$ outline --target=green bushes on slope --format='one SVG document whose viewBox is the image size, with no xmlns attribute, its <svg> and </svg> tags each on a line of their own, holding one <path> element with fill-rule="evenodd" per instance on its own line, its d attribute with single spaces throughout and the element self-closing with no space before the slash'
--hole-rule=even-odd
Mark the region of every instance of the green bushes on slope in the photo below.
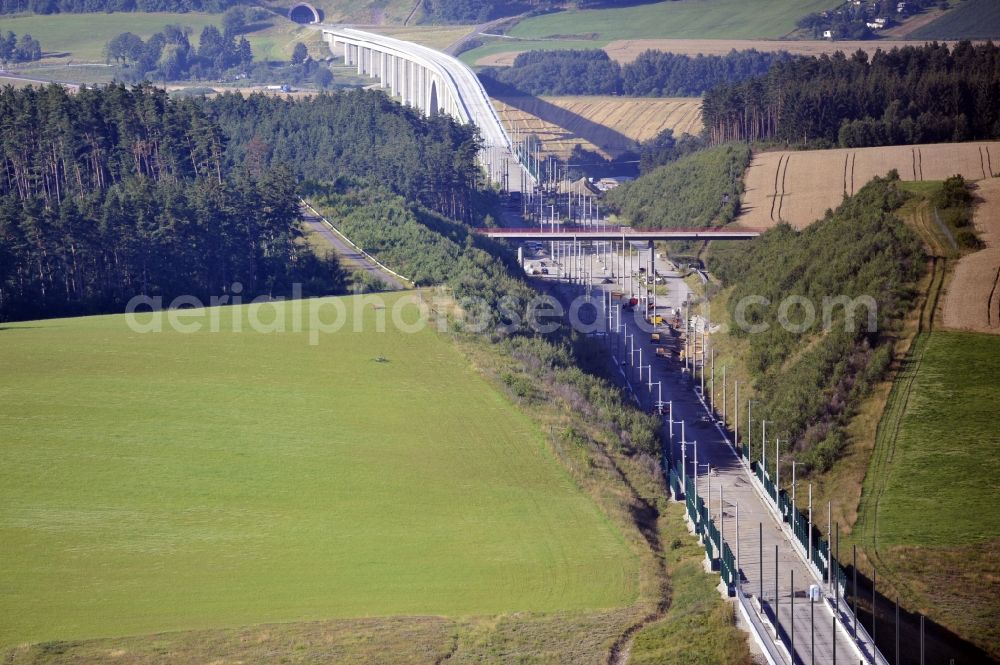
<svg viewBox="0 0 1000 665">
<path fill-rule="evenodd" d="M 742 191 L 742 175 L 750 161 L 750 148 L 744 144 L 727 144 L 686 156 L 656 169 L 634 181 L 609 192 L 607 199 L 612 208 L 623 216 L 628 224 L 637 227 L 656 228 L 701 227 L 726 224 L 739 212 L 739 196 Z"/>
<path fill-rule="evenodd" d="M 757 416 L 773 422 L 777 435 L 788 442 L 799 462 L 818 469 L 827 469 L 839 453 L 844 439 L 843 428 L 859 403 L 885 371 L 891 358 L 890 339 L 916 300 L 915 284 L 924 271 L 924 253 L 919 238 L 893 214 L 908 196 L 899 187 L 899 177 L 894 173 L 884 179 L 876 178 L 836 210 L 800 233 L 783 224 L 753 242 L 714 252 L 709 267 L 731 290 L 728 300 L 733 335 L 746 338 L 750 349 L 746 363 L 761 401 Z M 853 318 L 832 298 L 844 297 L 858 303 Z M 874 329 L 869 329 L 868 303 L 875 304 Z M 797 305 L 788 296 L 802 298 Z"/>
</svg>

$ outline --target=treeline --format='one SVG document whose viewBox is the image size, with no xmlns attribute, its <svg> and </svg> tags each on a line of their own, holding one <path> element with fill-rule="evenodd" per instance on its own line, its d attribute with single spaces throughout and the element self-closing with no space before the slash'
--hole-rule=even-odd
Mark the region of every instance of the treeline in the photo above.
<svg viewBox="0 0 1000 665">
<path fill-rule="evenodd" d="M 107 58 L 124 66 L 121 77 L 129 82 L 138 82 L 148 79 L 168 81 L 189 79 L 216 78 L 224 71 L 234 68 L 246 69 L 252 64 L 253 54 L 249 41 L 245 37 L 227 33 L 223 35 L 215 25 L 204 26 L 196 50 L 189 40 L 190 28 L 168 24 L 161 32 L 153 34 L 147 41 L 130 32 L 121 33 L 108 42 L 106 49 Z"/>
<path fill-rule="evenodd" d="M 512 16 L 531 10 L 554 5 L 555 3 L 549 0 L 522 0 L 518 1 L 496 0 L 423 0 L 422 6 L 426 17 L 430 22 L 445 23 L 480 23 L 506 16 Z"/>
<path fill-rule="evenodd" d="M 517 55 L 511 67 L 491 67 L 480 70 L 479 76 L 489 88 L 492 81 L 498 82 L 522 94 L 539 95 L 600 95 L 617 94 L 621 87 L 621 66 L 600 49 L 529 51 Z"/>
<path fill-rule="evenodd" d="M 759 52 L 755 50 L 733 51 L 723 56 L 690 56 L 649 50 L 639 55 L 635 61 L 621 66 L 600 49 L 532 51 L 519 54 L 511 67 L 482 69 L 480 77 L 508 86 L 524 94 L 539 95 L 598 94 L 603 95 L 622 94 L 632 96 L 699 96 L 718 84 L 737 82 L 766 74 L 774 63 L 790 60 L 792 56 L 786 52 Z"/>
<path fill-rule="evenodd" d="M 24 34 L 20 39 L 13 31 L 8 31 L 0 37 L 0 63 L 5 64 L 35 61 L 40 60 L 42 56 L 41 44 L 29 34 Z"/>
<path fill-rule="evenodd" d="M 900 190 L 898 174 L 891 172 L 887 178 L 876 178 L 827 216 L 799 233 L 786 224 L 774 228 L 754 241 L 716 250 L 709 256 L 709 268 L 731 289 L 727 301 L 732 335 L 747 339 L 746 361 L 757 397 L 754 417 L 774 423 L 774 432 L 801 465 L 825 471 L 833 462 L 846 444 L 845 428 L 861 401 L 886 371 L 891 360 L 893 335 L 912 307 L 917 293 L 915 286 L 925 269 L 922 241 L 893 214 L 908 196 Z M 830 298 L 869 299 L 875 304 L 875 330 L 869 330 L 869 308 L 859 299 L 852 318 L 843 305 L 827 305 Z M 809 306 L 784 300 L 792 295 L 809 302 Z M 829 329 L 823 325 L 824 309 L 829 312 Z"/>
<path fill-rule="evenodd" d="M 841 53 L 777 62 L 766 75 L 738 83 L 719 85 L 706 94 L 703 106 L 704 123 L 712 142 L 773 140 L 854 147 L 986 139 L 1000 137 L 1000 48 L 991 42 L 977 46 L 966 41 L 955 45 L 935 44 L 876 52 L 870 57 L 861 51 L 847 57 Z"/>
<path fill-rule="evenodd" d="M 203 297 L 227 293 L 238 282 L 244 297 L 287 294 L 293 282 L 304 283 L 311 293 L 330 293 L 343 289 L 343 276 L 335 262 L 319 259 L 297 242 L 300 234 L 296 178 L 281 165 L 257 170 L 233 166 L 225 160 L 226 137 L 197 101 L 170 101 L 164 91 L 145 86 L 129 89 L 120 84 L 71 94 L 58 85 L 45 87 L 0 90 L 2 173 L 0 177 L 0 320 L 118 311 L 135 295 L 174 297 L 183 293 Z"/>
<path fill-rule="evenodd" d="M 187 12 L 196 11 L 217 13 L 237 4 L 241 0 L 0 0 L 0 14 L 31 12 L 38 14 L 109 12 Z"/>
<path fill-rule="evenodd" d="M 687 155 L 656 169 L 632 182 L 620 186 L 608 192 L 606 200 L 611 209 L 624 217 L 628 224 L 636 227 L 655 228 L 700 227 L 726 224 L 739 213 L 739 198 L 742 191 L 742 175 L 750 161 L 750 150 L 746 144 L 727 144 Z"/>
<path fill-rule="evenodd" d="M 278 163 L 290 165 L 300 179 L 321 182 L 356 182 L 387 187 L 393 192 L 451 218 L 472 221 L 495 202 L 490 194 L 476 189 L 482 185 L 476 159 L 480 140 L 473 126 L 460 125 L 445 114 L 429 118 L 412 109 L 400 106 L 381 92 L 357 89 L 296 100 L 273 96 L 227 94 L 202 102 L 205 110 L 229 138 L 225 148 L 225 161 L 233 166 L 246 165 L 259 170 Z"/>
</svg>

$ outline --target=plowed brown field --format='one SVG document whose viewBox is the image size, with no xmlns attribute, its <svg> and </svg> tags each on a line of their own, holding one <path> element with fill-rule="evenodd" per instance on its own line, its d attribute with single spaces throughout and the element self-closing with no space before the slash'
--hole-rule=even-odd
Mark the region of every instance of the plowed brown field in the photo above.
<svg viewBox="0 0 1000 665">
<path fill-rule="evenodd" d="M 903 180 L 942 180 L 957 173 L 969 180 L 979 180 L 1000 174 L 1000 141 L 967 143 L 932 144 L 853 149 L 766 152 L 755 155 L 744 179 L 746 191 L 739 222 L 749 227 L 768 228 L 783 220 L 800 229 L 823 216 L 826 209 L 838 207 L 845 194 L 851 195 L 872 178 L 895 168 Z"/>
<path fill-rule="evenodd" d="M 980 181 L 976 194 L 981 200 L 975 211 L 974 222 L 981 239 L 986 243 L 986 248 L 961 258 L 955 267 L 953 276 L 946 291 L 942 308 L 942 319 L 945 327 L 997 334 L 1000 334 L 1000 177 Z"/>
<path fill-rule="evenodd" d="M 686 98 L 632 98 L 604 96 L 579 96 L 575 97 L 526 97 L 494 99 L 499 115 L 509 130 L 536 134 L 543 141 L 543 152 L 564 157 L 569 155 L 575 145 L 580 144 L 583 148 L 596 151 L 609 158 L 636 148 L 636 142 L 651 138 L 664 129 L 671 128 L 677 134 L 686 133 L 691 134 L 701 132 L 700 99 Z"/>
</svg>

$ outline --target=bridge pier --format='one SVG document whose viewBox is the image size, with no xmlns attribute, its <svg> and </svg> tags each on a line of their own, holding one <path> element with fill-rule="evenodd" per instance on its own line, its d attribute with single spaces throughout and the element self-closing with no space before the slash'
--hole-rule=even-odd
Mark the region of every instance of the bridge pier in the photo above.
<svg viewBox="0 0 1000 665">
<path fill-rule="evenodd" d="M 510 139 L 480 82 L 469 68 L 453 57 L 413 43 L 349 28 L 323 28 L 322 37 L 334 54 L 342 44 L 345 65 L 356 67 L 357 73 L 378 79 L 380 87 L 404 104 L 417 109 L 429 116 L 446 113 L 462 123 L 474 123 L 479 127 L 485 148 L 479 154 L 480 164 L 486 167 L 489 180 L 505 189 L 512 184 L 515 189 L 532 189 L 536 180 L 515 153 Z M 510 166 L 521 170 L 520 177 L 511 177 L 507 171 Z"/>
</svg>

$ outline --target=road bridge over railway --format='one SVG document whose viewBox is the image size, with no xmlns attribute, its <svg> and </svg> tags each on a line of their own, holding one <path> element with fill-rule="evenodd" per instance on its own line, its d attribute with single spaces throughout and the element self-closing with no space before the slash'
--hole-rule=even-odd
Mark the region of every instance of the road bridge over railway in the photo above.
<svg viewBox="0 0 1000 665">
<path fill-rule="evenodd" d="M 507 191 L 529 191 L 535 186 L 535 178 L 517 157 L 510 138 L 479 79 L 471 69 L 453 56 L 413 43 L 348 27 L 328 26 L 322 28 L 322 37 L 334 54 L 342 53 L 347 65 L 356 65 L 358 74 L 375 78 L 403 103 L 430 115 L 445 113 L 464 123 L 473 123 L 478 127 L 484 144 L 480 154 L 480 161 L 491 181 Z"/>
<path fill-rule="evenodd" d="M 554 229 L 526 228 L 478 228 L 476 232 L 491 238 L 500 239 L 546 241 L 625 241 L 651 241 L 748 240 L 757 237 L 763 232 L 757 229 L 717 228 L 658 229 L 634 229 L 626 227 L 609 227 L 603 228 L 562 226 Z"/>
</svg>

